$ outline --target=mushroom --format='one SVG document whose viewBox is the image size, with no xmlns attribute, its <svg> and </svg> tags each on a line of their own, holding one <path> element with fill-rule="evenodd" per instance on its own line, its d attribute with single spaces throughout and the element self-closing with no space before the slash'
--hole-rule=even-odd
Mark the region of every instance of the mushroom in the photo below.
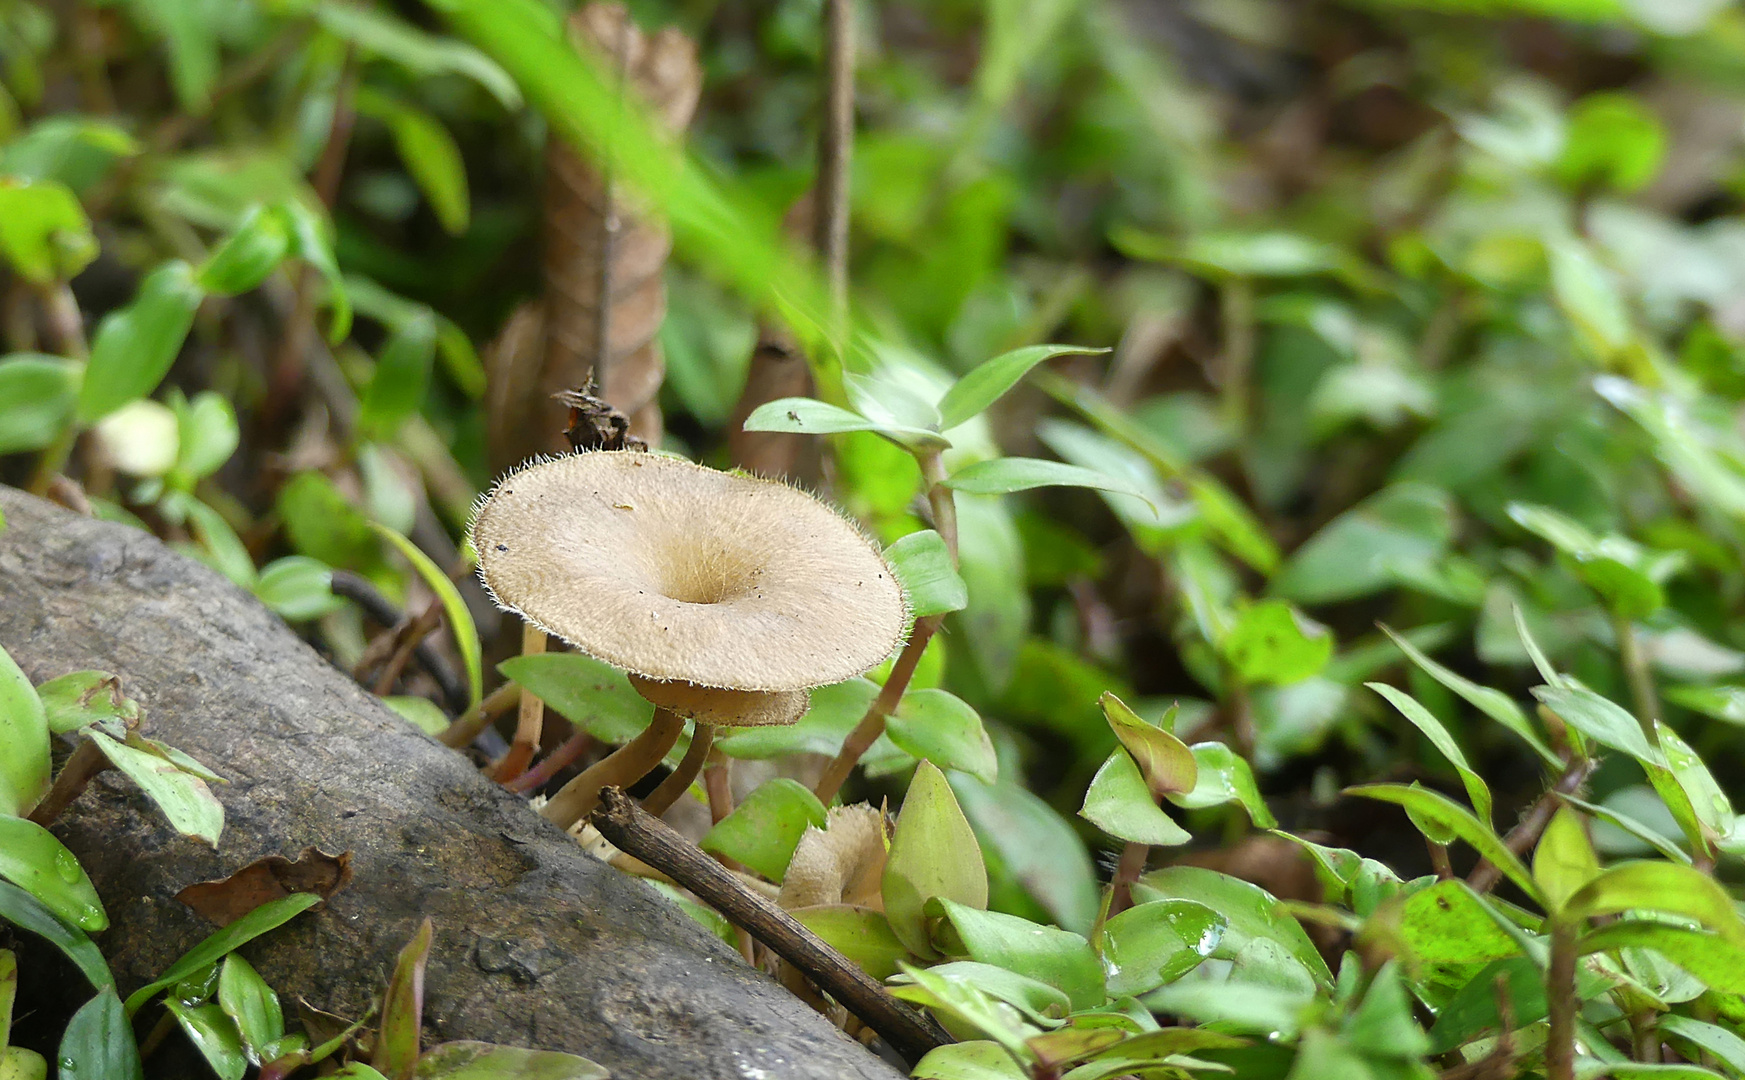
<svg viewBox="0 0 1745 1080">
<path fill-rule="evenodd" d="M 906 598 L 876 545 L 825 503 L 796 488 L 655 453 L 605 449 L 536 462 L 503 478 L 479 503 L 471 530 L 481 578 L 495 601 L 539 629 L 629 673 L 634 687 L 657 707 L 648 729 L 567 784 L 541 812 L 564 827 L 591 813 L 604 786 L 628 787 L 657 766 L 692 719 L 697 733 L 682 765 L 649 798 L 661 810 L 687 788 L 708 755 L 714 727 L 794 723 L 806 709 L 809 689 L 859 675 L 884 660 L 900 642 L 908 622 Z"/>
</svg>

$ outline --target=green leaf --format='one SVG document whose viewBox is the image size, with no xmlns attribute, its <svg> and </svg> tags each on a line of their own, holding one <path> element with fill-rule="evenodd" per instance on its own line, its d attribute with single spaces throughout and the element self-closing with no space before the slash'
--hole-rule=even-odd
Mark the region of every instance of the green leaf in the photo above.
<svg viewBox="0 0 1745 1080">
<path fill-rule="evenodd" d="M 5 650 L 0 647 L 0 815 L 27 814 L 50 788 L 52 766 L 48 724 L 43 704 L 29 680 Z"/>
<path fill-rule="evenodd" d="M 182 347 L 204 294 L 196 281 L 191 267 L 182 260 L 169 260 L 145 276 L 132 302 L 104 317 L 97 329 L 75 411 L 77 423 L 86 427 L 127 404 L 151 394 L 166 375 Z"/>
<path fill-rule="evenodd" d="M 186 953 L 162 973 L 159 978 L 135 991 L 126 1001 L 126 1012 L 129 1017 L 159 993 L 199 970 L 214 964 L 239 947 L 284 923 L 323 900 L 317 893 L 299 892 L 263 904 L 209 936 Z"/>
<path fill-rule="evenodd" d="M 1745 1041 L 1732 1031 L 1718 1025 L 1675 1013 L 1667 1013 L 1657 1019 L 1656 1025 L 1659 1031 L 1692 1044 L 1700 1050 L 1712 1055 L 1736 1075 L 1745 1073 Z"/>
<path fill-rule="evenodd" d="M 1030 1073 L 1019 1066 L 999 1043 L 985 1040 L 973 1040 L 936 1047 L 929 1051 L 914 1067 L 910 1075 L 917 1080 L 1028 1080 Z"/>
<path fill-rule="evenodd" d="M 1010 915 L 982 910 L 940 897 L 939 905 L 966 953 L 973 961 L 1005 969 L 1052 986 L 1067 995 L 1073 1009 L 1091 1008 L 1106 1001 L 1102 963 L 1083 936 Z M 935 935 L 935 943 L 944 947 L 950 936 L 943 929 Z"/>
<path fill-rule="evenodd" d="M 1354 1048 L 1369 1056 L 1381 1058 L 1419 1058 L 1428 1051 L 1429 1039 L 1413 1017 L 1412 1003 L 1401 981 L 1397 961 L 1390 961 L 1376 973 L 1360 1004 L 1344 1025 L 1343 1036 Z"/>
<path fill-rule="evenodd" d="M 923 530 L 903 536 L 885 550 L 885 556 L 909 600 L 911 617 L 919 618 L 962 610 L 968 603 L 967 585 L 959 574 L 941 536 L 935 530 Z"/>
<path fill-rule="evenodd" d="M 412 696 L 389 696 L 382 698 L 382 702 L 402 717 L 427 734 L 437 736 L 447 730 L 451 720 L 435 703 L 424 697 Z"/>
<path fill-rule="evenodd" d="M 369 87 L 358 87 L 355 100 L 359 113 L 377 118 L 388 125 L 398 154 L 406 169 L 425 196 L 443 229 L 452 235 L 463 235 L 469 227 L 470 205 L 467 178 L 460 151 L 447 129 L 435 118 L 423 110 Z"/>
<path fill-rule="evenodd" d="M 1286 906 L 1262 888 L 1231 876 L 1196 867 L 1174 866 L 1144 874 L 1133 894 L 1140 904 L 1166 899 L 1193 900 L 1221 914 L 1228 924 L 1211 956 L 1233 961 L 1232 981 L 1219 988 L 1219 994 L 1234 987 L 1237 982 L 1261 983 L 1305 994 L 1332 987 L 1332 974 L 1301 925 Z"/>
<path fill-rule="evenodd" d="M 435 36 L 383 11 L 355 5 L 324 3 L 315 5 L 312 12 L 322 28 L 370 54 L 385 58 L 417 75 L 458 74 L 471 79 L 493 95 L 505 110 L 516 110 L 522 105 L 522 94 L 510 74 L 479 50 L 451 38 Z"/>
<path fill-rule="evenodd" d="M 1533 689 L 1534 696 L 1566 723 L 1600 744 L 1622 752 L 1645 764 L 1664 765 L 1664 759 L 1659 749 L 1650 743 L 1637 719 L 1618 705 L 1590 690 L 1580 687 L 1541 686 Z"/>
<path fill-rule="evenodd" d="M 51 180 L 32 182 L 4 176 L 0 181 L 0 252 L 23 279 L 37 285 L 68 281 L 86 267 L 98 254 L 98 244 L 84 210 L 75 195 L 64 184 Z"/>
<path fill-rule="evenodd" d="M 172 826 L 183 835 L 204 841 L 216 848 L 223 825 L 223 808 L 202 779 L 183 771 L 173 763 L 153 753 L 118 742 L 99 732 L 91 732 L 88 736 L 116 768 L 132 779 L 157 806 Z"/>
<path fill-rule="evenodd" d="M 230 236 L 209 256 L 196 273 L 196 280 L 200 288 L 213 295 L 233 296 L 256 289 L 290 255 L 292 248 L 291 228 L 282 209 L 257 205 L 249 208 Z"/>
<path fill-rule="evenodd" d="M 916 955 L 930 960 L 939 957 L 930 940 L 924 910 L 928 901 L 938 897 L 976 908 L 986 907 L 988 894 L 987 877 L 979 845 L 943 774 L 930 763 L 922 760 L 911 780 L 891 843 L 882 884 L 885 912 L 896 935 Z"/>
<path fill-rule="evenodd" d="M 418 1061 L 414 1076 L 419 1080 L 607 1080 L 610 1074 L 606 1069 L 583 1057 L 554 1051 L 529 1049 L 472 1041 L 457 1041 L 439 1044 L 425 1051 Z"/>
<path fill-rule="evenodd" d="M 292 199 L 279 204 L 291 227 L 292 251 L 321 275 L 329 289 L 330 324 L 327 337 L 330 344 L 337 344 L 347 337 L 351 329 L 352 313 L 349 298 L 329 239 L 331 228 L 327 220 L 301 201 Z M 339 5 L 323 4 L 316 10 L 330 13 Z"/>
<path fill-rule="evenodd" d="M 1143 719 L 1112 692 L 1105 691 L 1098 701 L 1111 728 L 1139 767 L 1152 793 L 1158 796 L 1194 790 L 1197 780 L 1197 763 L 1190 749 L 1165 728 L 1172 724 L 1177 709 L 1172 705 L 1162 720 L 1164 727 L 1154 726 Z"/>
<path fill-rule="evenodd" d="M 1449 831 L 1470 845 L 1483 857 L 1489 860 L 1536 903 L 1543 903 L 1539 891 L 1524 865 L 1502 842 L 1491 827 L 1482 823 L 1467 810 L 1436 792 L 1416 786 L 1377 784 L 1347 788 L 1345 794 L 1395 803 Z"/>
<path fill-rule="evenodd" d="M 431 919 L 427 917 L 400 952 L 383 998 L 380 1029 L 376 1039 L 370 1063 L 391 1080 L 409 1080 L 420 1056 L 423 1009 L 423 988 L 426 963 L 431 949 L 434 931 Z"/>
<path fill-rule="evenodd" d="M 1146 996 L 1145 1005 L 1156 1013 L 1180 1017 L 1202 1024 L 1219 1023 L 1224 1029 L 1249 1032 L 1273 1038 L 1289 1038 L 1300 1029 L 1304 1012 L 1312 1001 L 1311 996 L 1299 991 L 1269 986 L 1235 982 L 1219 985 L 1214 993 L 1191 980 L 1159 988 Z"/>
<path fill-rule="evenodd" d="M 426 584 L 441 600 L 450 632 L 461 655 L 468 679 L 470 694 L 467 711 L 477 707 L 482 695 L 482 652 L 478 632 L 469 610 L 455 585 L 435 563 L 407 538 L 379 523 L 371 523 L 377 533 L 386 539 L 412 564 Z"/>
<path fill-rule="evenodd" d="M 249 1060 L 236 1024 L 217 1004 L 186 1005 L 171 996 L 164 1003 L 207 1063 L 221 1080 L 241 1080 L 248 1068 Z"/>
<path fill-rule="evenodd" d="M 1527 956 L 1516 956 L 1493 961 L 1470 978 L 1439 1012 L 1430 1032 L 1430 1054 L 1442 1054 L 1474 1039 L 1496 1032 L 1501 1023 L 1498 1011 L 1498 982 L 1505 987 L 1515 1028 L 1527 1027 L 1544 1019 L 1547 1014 L 1544 972 Z"/>
<path fill-rule="evenodd" d="M 1564 314 L 1594 354 L 1603 359 L 1616 355 L 1632 340 L 1632 329 L 1627 313 L 1629 309 L 1608 269 L 1602 265 L 1591 248 L 1572 236 L 1546 243 L 1546 252 L 1550 266 L 1553 295 Z"/>
<path fill-rule="evenodd" d="M 827 812 L 814 794 L 802 784 L 789 778 L 777 777 L 758 786 L 725 818 L 714 825 L 698 844 L 703 850 L 733 858 L 772 881 L 780 883 L 800 839 L 810 827 L 824 828 Z"/>
<path fill-rule="evenodd" d="M 1177 846 L 1192 842 L 1192 836 L 1159 807 L 1139 768 L 1127 750 L 1117 747 L 1092 779 L 1079 812 L 1086 819 L 1111 835 L 1130 842 L 1161 846 Z"/>
<path fill-rule="evenodd" d="M 284 1036 L 284 1019 L 278 996 L 248 962 L 238 955 L 232 954 L 224 958 L 219 979 L 218 1003 L 224 1014 L 231 1018 L 249 1052 L 249 1060 L 256 1064 L 262 1063 L 262 1049 Z"/>
<path fill-rule="evenodd" d="M 1192 791 L 1172 793 L 1166 796 L 1172 803 L 1187 809 L 1196 809 L 1232 803 L 1241 804 L 1256 828 L 1273 829 L 1278 825 L 1260 793 L 1249 763 L 1221 742 L 1195 743 L 1190 749 L 1197 765 L 1196 782 Z"/>
<path fill-rule="evenodd" d="M 1150 502 L 1145 491 L 1132 484 L 1089 468 L 1043 459 L 1012 457 L 1002 457 L 977 462 L 959 469 L 944 481 L 944 486 L 971 494 L 1000 495 L 1050 486 L 1075 487 L 1114 492 Z"/>
<path fill-rule="evenodd" d="M 1558 178 L 1568 187 L 1578 191 L 1596 183 L 1624 193 L 1637 191 L 1653 180 L 1666 154 L 1666 135 L 1656 114 L 1629 93 L 1604 92 L 1586 95 L 1571 109 L 1562 153 L 1555 167 Z"/>
<path fill-rule="evenodd" d="M 726 729 L 733 733 L 717 737 L 716 746 L 729 756 L 750 759 L 767 759 L 790 753 L 836 754 L 879 693 L 880 686 L 867 679 L 858 677 L 812 690 L 809 709 L 795 725 Z M 626 701 L 626 710 L 634 706 L 643 718 L 631 734 L 646 726 L 650 706 L 631 689 L 621 672 L 601 664 L 601 683 L 615 675 L 635 702 Z"/>
<path fill-rule="evenodd" d="M 1334 640 L 1327 628 L 1308 619 L 1283 600 L 1264 600 L 1239 609 L 1235 623 L 1217 646 L 1244 684 L 1270 683 L 1283 685 L 1298 682 L 1319 673 L 1333 656 Z"/>
<path fill-rule="evenodd" d="M 50 445 L 72 419 L 82 368 L 72 360 L 27 353 L 0 358 L 0 455 L 38 450 Z"/>
<path fill-rule="evenodd" d="M 899 963 L 913 957 L 892 930 L 886 917 L 881 912 L 847 906 L 820 906 L 795 909 L 790 914 L 833 948 L 861 967 L 870 977 L 883 981 L 900 970 Z"/>
<path fill-rule="evenodd" d="M 1312 605 L 1346 600 L 1374 593 L 1394 583 L 1400 567 L 1432 567 L 1446 552 L 1454 531 L 1452 499 L 1442 490 L 1417 483 L 1399 483 L 1382 490 L 1330 522 L 1293 553 L 1273 581 L 1273 591 L 1285 599 Z"/>
<path fill-rule="evenodd" d="M 1609 868 L 1574 894 L 1565 905 L 1564 916 L 1572 920 L 1641 909 L 1659 911 L 1694 919 L 1736 945 L 1745 945 L 1745 927 L 1725 890 L 1707 875 L 1691 867 L 1669 862 L 1631 861 Z"/>
<path fill-rule="evenodd" d="M 171 492 L 158 504 L 161 510 L 171 503 L 180 509 L 200 547 L 190 551 L 244 589 L 252 587 L 256 579 L 256 571 L 248 549 L 226 519 L 213 508 L 193 497 Z"/>
<path fill-rule="evenodd" d="M 1569 899 L 1600 874 L 1602 869 L 1587 837 L 1581 814 L 1565 805 L 1557 811 L 1543 833 L 1534 854 L 1533 873 L 1544 894 L 1549 911 L 1554 915 L 1561 911 Z"/>
<path fill-rule="evenodd" d="M 511 658 L 499 664 L 498 671 L 544 701 L 547 706 L 603 742 L 614 745 L 626 744 L 649 725 L 654 707 L 631 687 L 624 671 L 578 653 L 550 652 Z M 840 745 L 840 738 L 828 751 L 819 751 L 834 754 Z"/>
<path fill-rule="evenodd" d="M 854 412 L 810 398 L 785 398 L 759 405 L 744 421 L 743 431 L 789 432 L 818 435 L 865 431 L 882 435 L 903 446 L 943 447 L 949 444 L 937 433 L 925 429 L 873 420 Z"/>
<path fill-rule="evenodd" d="M 1580 949 L 1583 954 L 1629 948 L 1651 949 L 1683 968 L 1712 989 L 1723 993 L 1745 994 L 1745 946 L 1714 933 L 1698 929 L 1640 920 L 1621 920 L 1592 930 L 1581 938 Z"/>
<path fill-rule="evenodd" d="M 1400 905 L 1398 931 L 1414 958 L 1427 964 L 1476 964 L 1514 955 L 1520 951 L 1517 942 L 1499 927 L 1484 901 L 1461 880 L 1451 879 L 1437 882 L 1412 894 Z"/>
<path fill-rule="evenodd" d="M 1657 719 L 1653 723 L 1657 743 L 1666 763 L 1666 769 L 1682 791 L 1698 826 L 1693 830 L 1686 826 L 1687 831 L 1706 837 L 1723 835 L 1731 831 L 1735 823 L 1735 814 L 1729 799 L 1708 767 L 1691 747 L 1669 726 Z M 1648 774 L 1658 789 L 1663 784 L 1656 782 L 1658 769 L 1651 769 Z"/>
<path fill-rule="evenodd" d="M 332 569 L 319 560 L 299 555 L 281 557 L 262 567 L 252 589 L 256 596 L 283 619 L 294 622 L 314 619 L 342 608 L 344 602 L 331 592 Z"/>
<path fill-rule="evenodd" d="M 18 983 L 16 954 L 8 949 L 0 949 L 0 1048 L 6 1047 L 9 1043 Z"/>
<path fill-rule="evenodd" d="M 212 391 L 202 391 L 191 401 L 184 401 L 179 392 L 172 391 L 172 402 L 178 425 L 177 456 L 172 477 L 191 489 L 194 482 L 218 471 L 236 450 L 241 439 L 234 410 L 224 396 Z"/>
<path fill-rule="evenodd" d="M 59 1080 L 143 1080 L 143 1067 L 128 1018 L 112 988 L 105 988 L 77 1011 L 67 1025 L 58 1049 Z"/>
<path fill-rule="evenodd" d="M 1470 766 L 1461 749 L 1438 719 L 1411 696 L 1387 684 L 1373 682 L 1364 684 L 1385 698 L 1422 733 L 1455 768 L 1461 779 L 1477 817 L 1481 822 L 1488 823 L 1492 820 L 1492 795 L 1484 781 Z"/>
<path fill-rule="evenodd" d="M 40 936 L 62 951 L 79 969 L 95 989 L 114 988 L 114 979 L 101 953 L 83 931 L 63 921 L 39 900 L 21 888 L 0 880 L 0 918 L 9 921 L 19 928 Z"/>
<path fill-rule="evenodd" d="M 1004 981 L 1030 984 L 1060 999 L 1059 1011 L 1065 1013 L 1065 995 L 1053 988 L 1016 974 L 973 963 L 948 964 L 929 969 L 903 963 L 901 975 L 893 981 L 892 992 L 897 998 L 925 1005 L 956 1030 L 968 1029 L 988 1035 L 1021 1060 L 1027 1060 L 1032 1056 L 1022 1042 L 1026 1037 L 1039 1032 L 1038 1025 L 1026 1021 L 1025 1010 L 996 996 L 978 985 L 979 980 L 957 976 L 965 967 L 994 972 L 1007 977 Z"/>
<path fill-rule="evenodd" d="M 948 431 L 984 411 L 1007 392 L 1040 363 L 1060 355 L 1094 355 L 1108 352 L 1108 349 L 1058 345 L 1036 345 L 1016 349 L 983 362 L 961 377 L 938 402 L 942 431 Z"/>
<path fill-rule="evenodd" d="M 1089 853 L 1075 826 L 1050 804 L 1013 779 L 1004 777 L 993 785 L 961 773 L 949 777 L 960 804 L 975 831 L 983 851 L 998 862 L 1062 928 L 1088 934 L 1098 915 L 1099 885 Z"/>
<path fill-rule="evenodd" d="M 381 440 L 392 439 L 403 424 L 420 410 L 426 397 L 431 367 L 435 355 L 436 327 L 432 316 L 421 313 L 410 318 L 392 335 L 379 353 L 373 376 L 362 396 L 358 418 L 359 430 L 369 437 Z"/>
<path fill-rule="evenodd" d="M 380 567 L 382 559 L 381 545 L 368 520 L 339 491 L 328 477 L 315 470 L 294 474 L 280 489 L 275 508 L 292 544 L 298 553 L 321 561 L 329 566 L 365 570 Z"/>
<path fill-rule="evenodd" d="M 892 743 L 912 756 L 928 760 L 942 769 L 954 769 L 977 777 L 988 783 L 996 782 L 998 764 L 992 743 L 977 712 L 956 696 L 938 688 L 907 691 L 895 712 L 887 720 L 887 733 Z"/>
<path fill-rule="evenodd" d="M 1510 698 L 1500 691 L 1477 684 L 1456 673 L 1429 657 L 1405 638 L 1384 624 L 1381 629 L 1419 668 L 1484 714 L 1510 730 L 1529 744 L 1549 764 L 1561 770 L 1563 761 L 1542 740 L 1522 709 Z"/>
<path fill-rule="evenodd" d="M 1189 900 L 1160 900 L 1138 904 L 1109 919 L 1102 927 L 1100 953 L 1107 971 L 1107 992 L 1112 997 L 1143 994 L 1187 974 L 1216 950 L 1229 923 L 1223 916 L 1201 903 Z"/>
<path fill-rule="evenodd" d="M 77 858 L 43 827 L 24 818 L 0 816 L 0 877 L 12 882 L 36 898 L 59 919 L 90 932 L 100 931 L 108 926 L 108 920 L 96 891 Z"/>
</svg>

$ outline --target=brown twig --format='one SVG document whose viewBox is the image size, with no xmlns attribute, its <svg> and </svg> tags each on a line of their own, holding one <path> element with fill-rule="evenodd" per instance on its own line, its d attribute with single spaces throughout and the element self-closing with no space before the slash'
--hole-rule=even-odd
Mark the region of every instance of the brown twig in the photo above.
<svg viewBox="0 0 1745 1080">
<path fill-rule="evenodd" d="M 110 762 L 101 749 L 90 739 L 82 739 L 57 776 L 50 789 L 28 816 L 28 820 L 45 827 L 50 826 L 85 789 L 93 778 L 110 767 Z"/>
<path fill-rule="evenodd" d="M 836 316 L 840 320 L 847 310 L 850 170 L 854 130 L 854 84 L 855 52 L 853 7 L 849 0 L 824 0 L 824 23 L 826 78 L 823 117 L 819 143 L 813 242 L 826 274 Z"/>
<path fill-rule="evenodd" d="M 813 790 L 820 801 L 827 804 L 835 797 L 858 761 L 885 730 L 887 718 L 895 709 L 903 696 L 929 640 L 940 624 L 939 617 L 930 616 L 917 620 L 908 642 L 898 657 L 882 688 L 839 752 L 827 766 Z"/>
<path fill-rule="evenodd" d="M 503 786 L 511 792 L 524 793 L 537 790 L 552 779 L 558 772 L 583 757 L 597 744 L 597 740 L 587 732 L 579 729 L 534 766 Z"/>
<path fill-rule="evenodd" d="M 715 732 L 714 725 L 697 722 L 695 726 L 691 742 L 684 757 L 676 769 L 671 773 L 644 799 L 643 806 L 646 811 L 657 816 L 664 814 L 689 788 L 703 770 L 705 761 L 710 760 Z"/>
<path fill-rule="evenodd" d="M 403 619 L 402 613 L 365 578 L 350 571 L 336 570 L 332 574 L 330 587 L 334 595 L 356 602 L 373 621 L 384 627 L 396 627 Z M 420 664 L 442 689 L 444 698 L 450 708 L 457 711 L 465 708 L 470 694 L 467 685 L 432 642 L 427 638 L 417 643 L 414 653 Z"/>
<path fill-rule="evenodd" d="M 1540 797 L 1504 839 L 1504 845 L 1518 857 L 1533 848 L 1561 804 L 1561 796 L 1574 794 L 1580 790 L 1597 764 L 1596 760 L 1583 758 L 1570 763 L 1554 785 Z M 1467 883 L 1476 893 L 1488 892 L 1501 879 L 1501 871 L 1489 861 L 1480 859 L 1467 879 Z"/>
<path fill-rule="evenodd" d="M 589 815 L 599 803 L 601 790 L 610 787 L 623 787 L 633 784 L 658 766 L 683 731 L 684 721 L 668 709 L 657 707 L 649 726 L 634 738 L 566 784 L 541 810 L 542 816 L 566 829 Z"/>
<path fill-rule="evenodd" d="M 505 683 L 483 699 L 477 707 L 465 716 L 455 720 L 436 738 L 443 744 L 457 749 L 470 745 L 493 719 L 519 703 L 522 688 L 517 683 Z"/>
<path fill-rule="evenodd" d="M 1131 841 L 1126 843 L 1111 879 L 1111 894 L 1109 906 L 1105 918 L 1111 918 L 1132 906 L 1131 890 L 1144 869 L 1149 857 L 1150 845 Z"/>
<path fill-rule="evenodd" d="M 615 846 L 672 878 L 788 961 L 875 1030 L 903 1057 L 913 1063 L 933 1048 L 953 1041 L 928 1019 L 892 997 L 882 985 L 820 939 L 773 902 L 748 889 L 735 876 L 658 819 L 642 810 L 620 790 L 609 788 L 600 794 L 600 805 L 590 819 L 603 836 Z"/>
<path fill-rule="evenodd" d="M 1434 871 L 1440 880 L 1449 880 L 1455 876 L 1451 864 L 1447 845 L 1435 842 L 1426 837 L 1426 844 Z"/>
<path fill-rule="evenodd" d="M 378 696 L 385 696 L 391 693 L 416 649 L 441 622 L 443 610 L 440 600 L 432 600 L 423 612 L 398 634 L 394 650 L 380 671 L 373 687 L 373 692 Z"/>
</svg>

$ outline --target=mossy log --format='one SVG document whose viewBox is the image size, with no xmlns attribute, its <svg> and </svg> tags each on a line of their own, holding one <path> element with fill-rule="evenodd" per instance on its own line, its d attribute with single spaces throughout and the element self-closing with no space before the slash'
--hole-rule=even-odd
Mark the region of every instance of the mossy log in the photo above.
<svg viewBox="0 0 1745 1080">
<path fill-rule="evenodd" d="M 323 908 L 306 914 L 243 950 L 282 996 L 347 1016 L 360 1016 L 380 990 L 397 951 L 427 915 L 437 928 L 425 983 L 426 1041 L 482 1040 L 582 1054 L 625 1080 L 896 1077 L 898 1073 L 736 956 L 653 889 L 588 856 L 518 799 L 484 779 L 466 759 L 416 730 L 338 671 L 245 591 L 136 529 L 85 518 L 0 486 L 0 642 L 36 682 L 78 669 L 108 669 L 146 709 L 145 733 L 185 750 L 230 781 L 214 787 L 227 815 L 217 850 L 176 835 L 135 789 L 111 772 L 100 776 L 54 828 L 90 871 L 113 922 L 97 939 L 126 994 L 216 928 L 173 897 L 186 885 L 225 876 L 263 855 L 295 856 L 307 846 L 352 854 L 353 881 Z M 33 1005 L 52 1011 L 51 995 L 86 992 L 69 966 Z"/>
</svg>

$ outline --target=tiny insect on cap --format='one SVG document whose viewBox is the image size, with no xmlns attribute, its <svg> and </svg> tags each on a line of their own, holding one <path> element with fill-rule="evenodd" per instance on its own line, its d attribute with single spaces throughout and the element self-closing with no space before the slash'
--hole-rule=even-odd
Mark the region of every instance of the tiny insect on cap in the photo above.
<svg viewBox="0 0 1745 1080">
<path fill-rule="evenodd" d="M 856 676 L 883 661 L 901 641 L 907 622 L 907 601 L 879 550 L 855 526 L 817 498 L 783 484 L 715 470 L 678 458 L 630 451 L 595 451 L 536 463 L 506 477 L 482 500 L 471 529 L 482 579 L 498 603 L 580 650 L 649 680 L 739 691 L 801 691 Z M 723 705 L 696 705 L 719 712 Z"/>
</svg>

